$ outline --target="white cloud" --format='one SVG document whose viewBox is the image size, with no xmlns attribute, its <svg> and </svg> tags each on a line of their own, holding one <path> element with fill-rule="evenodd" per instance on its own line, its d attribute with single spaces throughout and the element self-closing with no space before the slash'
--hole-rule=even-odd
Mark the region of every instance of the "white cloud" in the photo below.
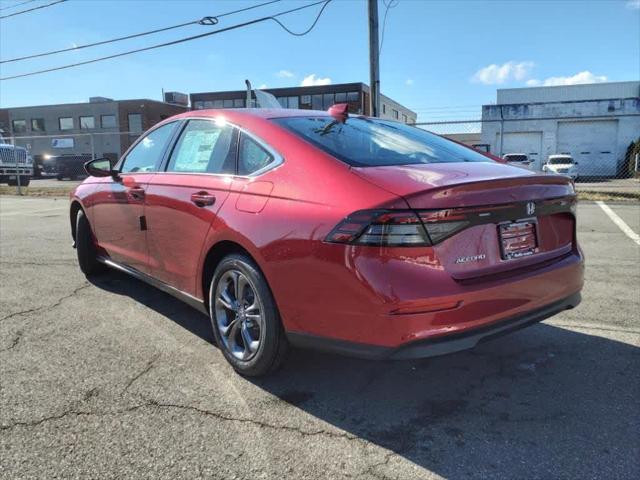
<svg viewBox="0 0 640 480">
<path fill-rule="evenodd" d="M 589 71 L 583 71 L 571 76 L 567 76 L 549 77 L 543 81 L 535 79 L 529 80 L 525 83 L 529 86 L 551 86 L 572 85 L 583 84 L 600 83 L 608 81 L 608 77 L 603 75 L 595 75 Z"/>
<path fill-rule="evenodd" d="M 293 78 L 295 75 L 291 72 L 287 70 L 280 70 L 280 71 L 276 73 L 276 76 L 280 78 Z"/>
<path fill-rule="evenodd" d="M 640 10 L 640 0 L 627 0 L 626 4 L 626 8 L 636 10 Z"/>
<path fill-rule="evenodd" d="M 487 85 L 498 84 L 502 84 L 511 80 L 516 80 L 520 81 L 529 76 L 530 72 L 534 65 L 534 63 L 530 61 L 514 62 L 516 61 L 510 61 L 501 65 L 493 64 L 489 65 L 478 70 L 473 76 L 471 80 L 474 82 L 482 83 Z"/>
<path fill-rule="evenodd" d="M 414 80 L 410 78 L 406 80 L 405 83 L 407 86 L 411 86 L 414 85 Z"/>
<path fill-rule="evenodd" d="M 262 84 L 257 88 L 260 90 L 266 89 L 268 88 L 267 84 L 264 83 Z"/>
<path fill-rule="evenodd" d="M 317 77 L 316 74 L 310 74 L 303 79 L 300 85 L 303 86 L 327 85 L 333 83 L 329 77 L 321 78 L 323 77 Z"/>
</svg>

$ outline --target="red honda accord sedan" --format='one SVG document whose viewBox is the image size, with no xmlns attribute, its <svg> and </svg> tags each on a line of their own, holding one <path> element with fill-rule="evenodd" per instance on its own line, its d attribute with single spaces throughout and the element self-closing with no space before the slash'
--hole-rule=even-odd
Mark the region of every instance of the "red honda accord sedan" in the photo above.
<svg viewBox="0 0 640 480">
<path fill-rule="evenodd" d="M 476 151 L 420 129 L 392 121 L 347 115 L 343 106 L 326 112 L 303 110 L 197 110 L 167 119 L 141 136 L 114 166 L 103 158 L 86 163 L 90 177 L 71 194 L 71 229 L 81 270 L 88 276 L 107 266 L 127 273 L 174 295 L 210 316 L 219 350 L 240 374 L 257 376 L 271 372 L 282 362 L 289 345 L 321 349 L 368 358 L 419 358 L 460 351 L 487 339 L 542 320 L 580 303 L 584 264 L 576 238 L 576 196 L 568 177 L 541 174 L 496 162 Z"/>
</svg>

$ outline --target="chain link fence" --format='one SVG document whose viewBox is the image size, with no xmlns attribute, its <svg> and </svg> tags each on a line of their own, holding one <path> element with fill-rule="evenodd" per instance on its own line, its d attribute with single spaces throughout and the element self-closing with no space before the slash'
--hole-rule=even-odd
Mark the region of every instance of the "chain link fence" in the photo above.
<svg viewBox="0 0 640 480">
<path fill-rule="evenodd" d="M 640 193 L 640 114 L 603 116 L 553 117 L 518 119 L 483 119 L 422 122 L 414 124 L 419 127 L 499 157 L 511 164 L 539 172 L 568 175 L 576 179 L 576 188 L 598 191 Z"/>
<path fill-rule="evenodd" d="M 555 117 L 516 119 L 480 119 L 419 122 L 417 126 L 501 158 L 511 164 L 535 171 L 572 176 L 576 181 L 576 187 L 583 190 L 640 193 L 640 113 L 602 117 Z M 105 157 L 115 162 L 141 133 L 111 131 L 106 132 L 68 133 L 49 135 L 18 136 L 5 138 L 0 146 L 0 182 L 16 187 L 16 193 L 22 193 L 22 188 L 41 178 L 56 178 L 60 180 L 79 179 L 85 175 L 82 165 L 90 159 Z M 33 168 L 30 173 L 26 152 L 33 160 Z"/>
<path fill-rule="evenodd" d="M 38 183 L 40 179 L 77 180 L 87 177 L 83 166 L 87 161 L 97 158 L 108 158 L 114 163 L 138 137 L 142 132 L 131 132 L 109 131 L 107 132 L 65 133 L 50 135 L 18 135 L 11 137 L 4 137 L 0 142 L 0 183 L 16 187 L 16 193 L 22 194 L 24 188 Z"/>
</svg>

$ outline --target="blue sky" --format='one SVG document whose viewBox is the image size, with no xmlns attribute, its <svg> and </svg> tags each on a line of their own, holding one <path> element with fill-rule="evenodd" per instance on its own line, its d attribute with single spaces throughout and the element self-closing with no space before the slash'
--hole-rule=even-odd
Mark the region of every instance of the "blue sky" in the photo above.
<svg viewBox="0 0 640 480">
<path fill-rule="evenodd" d="M 639 80 L 640 76 L 640 0 L 400 0 L 397 6 L 389 11 L 381 60 L 382 92 L 419 113 L 419 120 L 479 117 L 479 105 L 494 101 L 496 88 L 581 82 Z M 77 68 L 20 79 L 0 82 L 0 107 L 88 101 L 89 96 L 105 96 L 118 99 L 137 98 L 160 99 L 161 89 L 194 92 L 242 89 L 246 77 L 256 86 L 285 87 L 313 81 L 339 82 L 368 81 L 368 41 L 366 1 L 362 0 L 334 0 L 327 8 L 315 29 L 305 37 L 292 37 L 271 21 L 188 43 Z M 59 5 L 0 20 L 0 57 L 4 59 L 102 40 L 179 23 L 240 8 L 256 2 L 224 0 L 134 0 L 70 0 Z M 129 41 L 28 61 L 0 65 L 1 77 L 90 59 L 220 28 L 305 4 L 312 0 L 285 0 L 272 5 L 221 19 L 217 27 L 194 26 Z M 320 7 L 316 7 L 280 18 L 292 30 L 306 30 Z M 0 11 L 3 15 L 52 0 L 40 0 L 24 6 Z M 1 9 L 25 0 L 0 0 Z M 380 1 L 381 21 L 385 5 Z"/>
</svg>

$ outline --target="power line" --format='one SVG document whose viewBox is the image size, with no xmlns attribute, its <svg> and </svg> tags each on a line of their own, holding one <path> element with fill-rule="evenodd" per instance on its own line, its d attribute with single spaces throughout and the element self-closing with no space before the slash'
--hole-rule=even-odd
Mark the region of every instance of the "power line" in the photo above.
<svg viewBox="0 0 640 480">
<path fill-rule="evenodd" d="M 204 17 L 204 18 L 170 26 L 116 38 L 67 48 L 20 57 L 0 61 L 0 64 L 21 61 L 45 56 L 88 48 L 149 35 L 197 24 L 206 25 L 214 25 L 218 23 L 217 19 L 234 14 L 257 8 L 282 1 L 280 0 L 272 0 L 263 3 L 225 13 L 211 17 Z"/>
<path fill-rule="evenodd" d="M 311 32 L 319 20 L 324 10 L 332 0 L 327 0 L 321 8 L 316 18 L 309 28 L 303 32 L 297 33 L 292 31 L 276 18 L 272 18 L 275 22 L 279 24 L 285 31 L 292 35 L 297 36 L 302 36 L 306 35 Z"/>
<path fill-rule="evenodd" d="M 16 4 L 0 8 L 0 12 L 1 11 L 14 8 L 20 6 L 31 3 L 35 2 L 37 0 L 28 0 L 20 3 L 16 3 Z"/>
<path fill-rule="evenodd" d="M 384 41 L 384 37 L 385 33 L 387 16 L 390 9 L 395 8 L 399 4 L 399 0 L 393 0 L 389 0 L 389 4 L 384 0 L 383 1 L 385 8 L 385 13 L 383 19 L 383 23 L 382 27 L 380 44 L 379 49 L 379 55 L 381 54 Z M 395 5 L 394 2 L 395 1 Z"/>
<path fill-rule="evenodd" d="M 66 2 L 68 0 L 57 0 L 53 2 L 48 4 L 42 5 L 25 10 L 22 10 L 17 12 L 2 16 L 0 16 L 0 19 L 3 19 L 19 15 L 44 8 L 50 7 L 60 3 Z"/>
<path fill-rule="evenodd" d="M 1 77 L 0 81 L 8 80 L 26 77 L 75 67 L 120 57 L 132 54 L 156 49 L 183 43 L 225 32 L 264 22 L 270 20 L 274 21 L 284 28 L 290 33 L 292 33 L 281 24 L 276 18 L 288 14 L 318 5 L 322 3 L 327 4 L 333 0 L 322 0 L 304 6 L 295 8 L 275 14 L 275 15 L 263 17 L 202 34 L 187 37 L 172 41 L 107 56 L 67 65 L 5 77 Z M 313 24 L 316 24 L 324 8 L 322 8 Z M 309 29 L 305 34 L 310 32 Z"/>
</svg>

